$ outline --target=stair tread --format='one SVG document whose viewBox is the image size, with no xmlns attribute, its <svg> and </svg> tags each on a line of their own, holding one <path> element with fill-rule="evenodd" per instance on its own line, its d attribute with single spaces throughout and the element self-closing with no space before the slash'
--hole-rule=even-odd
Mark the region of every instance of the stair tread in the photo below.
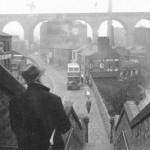
<svg viewBox="0 0 150 150">
<path fill-rule="evenodd" d="M 92 143 L 94 144 L 90 143 L 85 143 L 83 147 L 83 150 L 105 150 L 105 149 L 110 150 L 114 150 L 114 148 L 112 144 L 109 144 L 108 146 L 99 144 Z M 109 147 L 109 149 L 107 148 Z"/>
</svg>

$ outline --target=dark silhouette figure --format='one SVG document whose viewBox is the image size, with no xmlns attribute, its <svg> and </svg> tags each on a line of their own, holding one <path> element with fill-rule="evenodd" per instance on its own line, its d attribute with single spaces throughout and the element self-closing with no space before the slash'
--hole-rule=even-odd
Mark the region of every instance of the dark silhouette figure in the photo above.
<svg viewBox="0 0 150 150">
<path fill-rule="evenodd" d="M 15 134 L 17 139 L 18 144 L 18 148 L 21 150 L 48 150 L 50 146 L 50 139 L 53 132 L 54 131 L 55 131 L 54 138 L 54 144 L 52 148 L 52 150 L 57 150 L 59 149 L 64 150 L 64 143 L 62 139 L 61 135 L 65 133 L 70 129 L 71 125 L 69 120 L 64 110 L 60 97 L 50 92 L 49 93 L 49 88 L 41 84 L 40 79 L 44 72 L 44 70 L 41 70 L 36 66 L 32 64 L 27 64 L 21 73 L 27 84 L 27 89 L 25 92 L 18 95 L 11 99 L 9 105 L 10 121 L 11 127 Z"/>
</svg>

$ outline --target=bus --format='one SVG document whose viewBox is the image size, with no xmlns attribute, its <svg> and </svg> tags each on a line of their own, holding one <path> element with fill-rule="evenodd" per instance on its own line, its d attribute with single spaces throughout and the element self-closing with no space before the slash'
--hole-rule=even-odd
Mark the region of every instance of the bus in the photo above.
<svg viewBox="0 0 150 150">
<path fill-rule="evenodd" d="M 67 88 L 68 90 L 72 89 L 76 90 L 74 89 L 79 90 L 80 88 L 80 80 L 81 74 L 80 67 L 78 63 L 70 63 L 68 64 L 67 75 Z"/>
</svg>

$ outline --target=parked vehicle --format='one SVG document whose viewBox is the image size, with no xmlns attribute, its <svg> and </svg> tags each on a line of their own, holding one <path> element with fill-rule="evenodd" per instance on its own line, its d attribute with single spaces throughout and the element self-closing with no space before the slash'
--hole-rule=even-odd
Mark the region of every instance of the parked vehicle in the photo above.
<svg viewBox="0 0 150 150">
<path fill-rule="evenodd" d="M 81 74 L 80 67 L 78 63 L 70 63 L 68 64 L 67 79 L 67 88 L 68 90 L 72 89 L 76 89 L 79 90 L 80 88 L 80 80 Z"/>
</svg>

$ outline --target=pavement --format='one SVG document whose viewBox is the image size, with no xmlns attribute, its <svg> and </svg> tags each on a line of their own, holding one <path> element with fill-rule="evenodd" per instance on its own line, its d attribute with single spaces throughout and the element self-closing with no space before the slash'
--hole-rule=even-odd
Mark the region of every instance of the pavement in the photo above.
<svg viewBox="0 0 150 150">
<path fill-rule="evenodd" d="M 80 111 L 81 112 L 85 113 L 89 118 L 90 119 L 88 127 L 88 143 L 90 144 L 86 145 L 86 150 L 90 149 L 93 150 L 97 148 L 101 149 L 102 150 L 113 150 L 113 145 L 109 143 L 109 138 L 105 129 L 102 118 L 100 114 L 97 106 L 96 101 L 93 94 L 92 90 L 91 89 L 90 95 L 90 99 L 92 104 L 90 113 L 88 114 L 85 108 L 86 107 L 82 107 Z M 83 98 L 83 103 L 86 103 L 86 98 Z M 84 90 L 83 88 L 82 90 Z"/>
</svg>

